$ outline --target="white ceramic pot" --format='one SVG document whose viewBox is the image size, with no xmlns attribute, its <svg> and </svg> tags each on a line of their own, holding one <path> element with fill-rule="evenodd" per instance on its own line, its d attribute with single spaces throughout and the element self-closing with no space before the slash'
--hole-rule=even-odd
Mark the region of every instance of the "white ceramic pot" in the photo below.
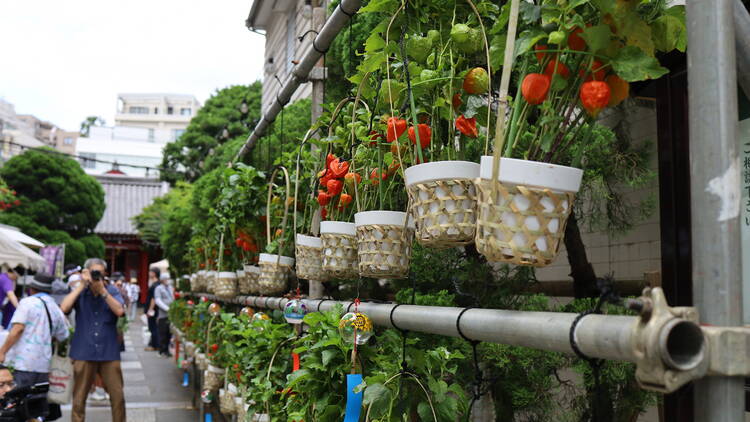
<svg viewBox="0 0 750 422">
<path fill-rule="evenodd" d="M 411 166 L 405 170 L 405 183 L 407 187 L 418 183 L 422 183 L 445 180 L 472 180 L 479 177 L 480 169 L 480 165 L 474 162 L 460 161 L 438 161 Z"/>
<path fill-rule="evenodd" d="M 245 266 L 244 264 L 244 270 L 246 274 L 258 274 L 260 273 L 260 269 L 258 266 L 246 264 Z"/>
<path fill-rule="evenodd" d="M 560 192 L 566 192 L 577 193 L 580 188 L 583 174 L 583 170 L 575 168 L 547 163 L 508 158 L 501 158 L 498 180 L 504 184 L 513 185 L 521 185 Z M 492 180 L 493 156 L 481 156 L 480 177 L 487 180 Z"/>
<path fill-rule="evenodd" d="M 414 220 L 404 212 L 384 211 L 367 211 L 355 214 L 355 225 L 357 229 L 358 259 L 359 274 L 366 277 L 379 278 L 402 278 L 408 275 L 414 232 Z"/>
<path fill-rule="evenodd" d="M 299 245 L 311 247 L 316 248 L 322 248 L 322 244 L 321 239 L 317 237 L 300 234 L 296 234 L 296 243 Z"/>
<path fill-rule="evenodd" d="M 398 211 L 363 211 L 355 214 L 355 227 L 359 227 L 369 225 L 390 225 L 403 227 L 407 221 L 407 213 Z M 415 227 L 413 218 L 408 217 L 408 227 L 413 229 Z"/>
<path fill-rule="evenodd" d="M 218 272 L 218 276 L 217 274 L 218 279 L 233 280 L 237 278 L 237 274 L 235 272 L 225 271 L 221 271 L 223 272 Z"/>
<path fill-rule="evenodd" d="M 320 223 L 320 234 L 340 234 L 345 235 L 356 236 L 356 228 L 354 223 L 334 221 L 324 221 Z"/>
</svg>

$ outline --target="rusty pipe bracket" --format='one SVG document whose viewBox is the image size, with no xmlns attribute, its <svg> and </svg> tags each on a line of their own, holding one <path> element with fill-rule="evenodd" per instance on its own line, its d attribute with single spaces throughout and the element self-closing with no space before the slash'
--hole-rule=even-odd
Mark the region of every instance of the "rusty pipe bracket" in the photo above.
<svg viewBox="0 0 750 422">
<path fill-rule="evenodd" d="M 669 307 L 661 287 L 645 288 L 643 294 L 630 308 L 637 308 L 641 314 L 641 318 L 634 328 L 633 335 L 633 345 L 636 351 L 636 379 L 642 388 L 664 393 L 672 392 L 694 379 L 703 377 L 708 371 L 708 351 L 706 337 L 698 322 L 698 311 L 692 307 Z"/>
</svg>

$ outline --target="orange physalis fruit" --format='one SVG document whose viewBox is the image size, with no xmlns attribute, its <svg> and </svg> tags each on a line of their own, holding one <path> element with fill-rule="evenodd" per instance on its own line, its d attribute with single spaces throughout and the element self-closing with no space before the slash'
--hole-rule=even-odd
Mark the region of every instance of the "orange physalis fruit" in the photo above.
<svg viewBox="0 0 750 422">
<path fill-rule="evenodd" d="M 526 75 L 522 83 L 521 90 L 523 97 L 529 104 L 536 105 L 541 104 L 546 99 L 551 83 L 551 78 L 547 75 L 536 73 L 531 73 Z"/>
</svg>

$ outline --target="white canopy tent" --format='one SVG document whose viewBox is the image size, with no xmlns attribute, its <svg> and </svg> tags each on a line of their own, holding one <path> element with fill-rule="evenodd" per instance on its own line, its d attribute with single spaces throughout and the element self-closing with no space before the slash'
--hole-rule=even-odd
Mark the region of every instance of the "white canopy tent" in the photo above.
<svg viewBox="0 0 750 422">
<path fill-rule="evenodd" d="M 0 224 L 0 234 L 4 235 L 8 238 L 21 244 L 31 248 L 40 248 L 46 245 L 43 243 L 27 235 L 15 227 L 2 224 Z"/>
<path fill-rule="evenodd" d="M 0 265 L 14 268 L 19 266 L 34 271 L 44 271 L 47 265 L 44 258 L 32 250 L 20 243 L 10 238 L 4 233 L 0 231 Z"/>
</svg>

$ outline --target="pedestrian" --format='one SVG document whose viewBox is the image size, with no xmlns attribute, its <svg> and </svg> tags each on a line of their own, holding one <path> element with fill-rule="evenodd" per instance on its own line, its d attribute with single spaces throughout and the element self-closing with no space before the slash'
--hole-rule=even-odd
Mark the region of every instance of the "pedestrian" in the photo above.
<svg viewBox="0 0 750 422">
<path fill-rule="evenodd" d="M 164 274 L 159 285 L 155 290 L 154 299 L 157 310 L 157 316 L 159 344 L 159 356 L 170 357 L 169 346 L 171 338 L 171 334 L 169 328 L 168 310 L 170 305 L 174 299 L 174 293 L 170 283 L 169 275 Z"/>
<path fill-rule="evenodd" d="M 4 365 L 0 364 L 0 399 L 2 399 L 5 395 L 7 393 L 15 388 L 15 382 L 12 374 L 9 368 Z"/>
<path fill-rule="evenodd" d="M 147 347 L 143 350 L 150 351 L 155 351 L 159 348 L 158 332 L 157 319 L 155 313 L 154 293 L 159 284 L 160 274 L 160 269 L 156 267 L 152 267 L 149 271 L 149 287 L 144 310 L 148 318 L 148 326 L 151 337 Z"/>
<path fill-rule="evenodd" d="M 65 267 L 66 271 L 67 283 L 68 288 L 72 290 L 76 287 L 77 283 L 80 281 L 81 267 L 74 264 L 70 264 Z"/>
<path fill-rule="evenodd" d="M 8 268 L 4 273 L 0 274 L 0 301 L 3 305 L 0 305 L 0 311 L 2 314 L 2 324 L 3 328 L 8 329 L 13 314 L 19 303 L 18 299 L 15 293 L 15 283 L 18 278 L 18 273 L 12 269 Z"/>
<path fill-rule="evenodd" d="M 85 420 L 86 399 L 95 376 L 99 374 L 110 397 L 112 417 L 112 422 L 125 422 L 126 414 L 123 390 L 123 381 L 118 340 L 117 319 L 124 315 L 124 301 L 117 288 L 105 282 L 106 262 L 98 258 L 90 258 L 85 263 L 81 275 L 81 282 L 63 301 L 61 307 L 63 312 L 68 313 L 75 308 L 76 314 L 76 327 L 70 347 L 70 356 L 73 361 L 74 377 L 72 422 L 81 422 Z"/>
<path fill-rule="evenodd" d="M 129 284 L 127 286 L 128 294 L 130 298 L 131 303 L 129 309 L 129 320 L 134 320 L 136 315 L 137 309 L 140 293 L 140 288 L 137 278 L 132 277 Z"/>
<path fill-rule="evenodd" d="M 29 289 L 30 296 L 24 298 L 20 301 L 11 321 L 12 328 L 5 342 L 0 348 L 0 362 L 14 368 L 14 378 L 18 387 L 30 386 L 37 383 L 48 382 L 48 378 L 52 356 L 52 338 L 62 342 L 69 337 L 69 326 L 64 314 L 50 295 L 54 277 L 44 273 L 37 273 L 27 285 Z"/>
</svg>

